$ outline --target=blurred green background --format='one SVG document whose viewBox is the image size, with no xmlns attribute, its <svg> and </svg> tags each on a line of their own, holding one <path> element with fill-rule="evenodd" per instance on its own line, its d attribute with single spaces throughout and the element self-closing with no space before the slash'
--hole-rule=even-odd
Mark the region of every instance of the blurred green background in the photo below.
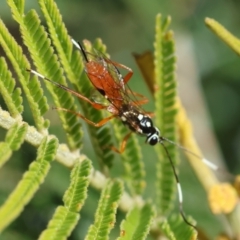
<svg viewBox="0 0 240 240">
<path fill-rule="evenodd" d="M 151 102 L 144 108 L 149 111 L 153 110 L 153 99 L 148 91 L 131 53 L 141 53 L 147 50 L 153 50 L 155 20 L 156 14 L 160 13 L 164 16 L 170 15 L 172 19 L 171 28 L 174 32 L 177 46 L 177 77 L 180 95 L 190 117 L 193 121 L 197 139 L 205 155 L 209 160 L 216 161 L 220 158 L 232 173 L 238 173 L 240 168 L 240 124 L 240 74 L 239 70 L 240 64 L 239 57 L 215 36 L 204 24 L 204 17 L 213 18 L 218 21 L 236 36 L 240 36 L 240 17 L 239 13 L 240 1 L 214 0 L 210 1 L 202 0 L 181 0 L 150 1 L 104 0 L 100 1 L 94 0 L 85 1 L 81 0 L 56 0 L 69 33 L 73 38 L 80 41 L 86 39 L 92 41 L 96 38 L 100 37 L 107 46 L 112 59 L 130 67 L 134 70 L 134 75 L 129 85 L 136 91 L 146 95 Z M 57 205 L 61 204 L 61 197 L 69 182 L 69 170 L 54 162 L 51 171 L 47 180 L 23 213 L 5 232 L 1 239 L 36 239 L 39 233 L 45 226 Z M 181 161 L 180 176 L 184 193 L 184 204 L 186 213 L 193 216 L 198 222 L 198 226 L 202 228 L 212 237 L 221 231 L 224 220 L 211 215 L 208 209 L 206 194 L 202 189 L 185 160 Z M 0 203 L 3 203 L 7 196 L 35 156 L 35 149 L 25 144 L 21 151 L 15 154 L 1 171 L 0 178 Z M 88 199 L 87 204 L 83 209 L 79 226 L 69 239 L 82 239 L 94 216 L 88 214 L 97 203 L 99 195 L 97 191 L 92 190 Z M 8 7 L 5 1 L 1 0 L 0 15 L 15 38 L 22 44 L 18 27 L 12 18 Z M 155 170 L 155 162 L 151 147 L 143 144 L 144 140 L 139 139 L 143 147 L 143 152 L 148 173 Z M 49 110 L 47 116 L 51 121 L 51 132 L 59 136 L 64 143 L 64 133 L 58 134 L 61 126 L 56 113 Z M 41 14 L 37 1 L 26 1 L 27 10 L 34 8 Z M 33 123 L 27 105 L 24 114 L 24 120 Z M 84 150 L 91 158 L 95 158 L 89 154 L 88 144 Z M 151 174 L 147 174 L 148 182 L 152 183 Z M 1 130 L 1 141 L 5 132 Z M 150 193 L 151 188 L 147 188 Z"/>
</svg>

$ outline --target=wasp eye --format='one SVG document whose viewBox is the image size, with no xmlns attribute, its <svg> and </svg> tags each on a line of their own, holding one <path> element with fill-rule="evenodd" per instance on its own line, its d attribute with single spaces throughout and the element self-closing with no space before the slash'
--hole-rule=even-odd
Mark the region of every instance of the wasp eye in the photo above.
<svg viewBox="0 0 240 240">
<path fill-rule="evenodd" d="M 156 133 L 153 134 L 147 137 L 147 142 L 151 145 L 156 145 L 159 141 L 159 135 Z"/>
</svg>

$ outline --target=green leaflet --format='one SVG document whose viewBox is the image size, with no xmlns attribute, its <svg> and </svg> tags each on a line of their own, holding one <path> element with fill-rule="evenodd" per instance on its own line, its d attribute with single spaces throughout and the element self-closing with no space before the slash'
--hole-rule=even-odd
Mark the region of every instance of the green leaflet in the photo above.
<svg viewBox="0 0 240 240">
<path fill-rule="evenodd" d="M 12 151 L 8 143 L 4 142 L 0 142 L 0 167 L 11 157 L 12 153 Z"/>
<path fill-rule="evenodd" d="M 156 91 L 154 95 L 156 108 L 155 110 L 156 114 L 156 125 L 160 128 L 161 135 L 175 142 L 176 142 L 176 128 L 175 119 L 176 115 L 175 102 L 176 93 L 175 70 L 175 54 L 174 56 L 175 49 L 172 34 L 172 32 L 166 30 L 170 23 L 170 19 L 162 20 L 160 15 L 157 15 L 156 22 L 156 34 L 154 46 L 155 48 L 154 56 L 155 74 L 155 81 L 158 91 Z M 163 148 L 160 143 L 159 145 L 155 147 L 158 155 L 157 172 L 157 183 L 156 187 L 157 195 L 158 213 L 166 215 L 172 208 L 175 195 L 176 183 L 169 160 Z M 177 155 L 175 147 L 172 145 L 168 145 L 167 148 L 170 155 L 174 163 L 176 163 Z"/>
<path fill-rule="evenodd" d="M 23 37 L 25 43 L 28 47 L 37 68 L 40 73 L 46 76 L 50 79 L 59 83 L 66 85 L 65 79 L 63 75 L 63 72 L 57 59 L 52 47 L 50 46 L 50 42 L 44 29 L 40 26 L 40 22 L 38 16 L 34 11 L 30 11 L 24 19 L 24 26 L 29 30 Z M 70 148 L 73 149 L 80 147 L 81 143 L 81 137 L 80 124 L 77 116 L 69 112 L 67 113 L 63 111 L 58 111 L 58 112 L 63 123 L 63 126 L 67 133 L 68 141 Z M 47 88 L 51 93 L 54 99 L 56 107 L 61 107 L 69 110 L 75 112 L 77 111 L 73 96 L 69 93 L 58 88 L 47 82 Z M 34 49 L 40 49 L 37 51 Z"/>
<path fill-rule="evenodd" d="M 20 21 L 22 20 L 22 16 L 24 13 L 24 8 L 25 0 L 7 0 L 7 2 L 11 8 L 12 14 L 16 21 Z"/>
<path fill-rule="evenodd" d="M 44 230 L 38 239 L 41 240 L 46 240 L 50 239 L 55 240 L 65 240 L 69 236 L 73 229 L 76 225 L 80 217 L 78 213 L 68 211 L 68 209 L 62 206 L 59 206 L 56 210 L 53 217 L 49 223 L 46 230 Z"/>
<path fill-rule="evenodd" d="M 27 130 L 27 124 L 23 123 L 25 124 L 20 125 L 16 124 L 11 127 L 6 136 L 6 141 L 9 145 L 12 150 L 15 151 L 19 149 L 21 145 L 24 141 Z"/>
<path fill-rule="evenodd" d="M 23 210 L 26 204 L 30 201 L 42 182 L 46 176 L 50 168 L 50 161 L 52 161 L 55 156 L 57 147 L 57 141 L 55 138 L 48 140 L 44 138 L 38 150 L 37 159 L 29 166 L 29 170 L 24 174 L 22 179 L 2 206 L 1 205 L 0 212 L 0 232 L 2 232 Z"/>
<path fill-rule="evenodd" d="M 40 87 L 40 84 L 36 77 L 32 78 L 29 82 L 29 75 L 26 71 L 26 68 L 29 68 L 30 65 L 26 57 L 22 52 L 22 49 L 11 35 L 5 26 L 1 19 L 0 22 L 0 43 L 4 50 L 8 58 L 13 66 L 16 73 L 17 73 L 18 79 L 22 86 L 25 95 L 27 99 L 33 115 L 35 123 L 38 129 L 41 130 L 45 129 L 49 123 L 41 116 L 46 112 L 48 108 L 47 104 L 46 99 L 43 95 L 43 91 Z M 15 105 L 20 107 L 19 112 L 21 112 L 21 100 L 17 92 L 20 90 L 16 90 L 14 93 L 13 100 L 7 99 L 7 104 L 9 108 L 9 111 L 13 111 L 11 102 L 14 100 L 15 101 Z M 2 74 L 4 74 L 6 67 L 2 59 L 1 63 Z M 1 78 L 2 84 L 4 84 L 5 79 Z M 4 98 L 8 98 L 7 97 L 4 93 Z M 38 99 L 37 96 L 42 96 Z M 15 111 L 14 109 L 14 114 L 16 114 Z M 11 106 L 8 105 L 11 104 Z"/>
<path fill-rule="evenodd" d="M 27 130 L 27 125 L 26 123 L 20 124 L 15 123 L 8 131 L 6 136 L 5 138 L 5 142 L 1 142 L 0 145 L 0 166 L 1 166 L 11 157 L 12 153 L 12 151 L 14 151 L 18 150 L 24 141 Z"/>
<path fill-rule="evenodd" d="M 56 159 L 58 161 L 62 164 L 68 167 L 72 167 L 74 164 L 78 155 L 75 154 L 70 151 L 66 144 L 60 144 L 57 152 Z M 45 136 L 45 134 L 40 133 L 36 128 L 32 126 L 28 126 L 27 131 L 25 137 L 25 141 L 34 146 L 37 147 L 40 145 L 42 140 Z M 16 119 L 12 118 L 8 112 L 3 110 L 0 107 L 0 124 L 1 128 L 8 130 L 9 129 L 16 123 L 18 123 L 19 127 L 21 124 L 28 124 L 25 122 L 18 122 Z M 3 148 L 3 149 L 0 149 L 4 154 L 7 150 L 8 149 L 4 149 L 4 146 L 8 145 L 9 146 L 7 143 L 3 143 Z M 5 158 L 1 154 L 0 159 L 1 157 Z"/>
<path fill-rule="evenodd" d="M 155 66 L 155 83 L 159 90 L 154 93 L 156 109 L 156 124 L 159 128 L 162 136 L 174 142 L 177 142 L 176 113 L 177 113 L 176 104 L 176 92 L 175 69 L 175 64 L 176 60 L 175 53 L 175 49 L 172 32 L 167 30 L 170 23 L 170 18 L 162 20 L 160 15 L 158 15 L 156 21 L 156 38 L 154 46 L 155 46 L 155 58 L 154 62 Z M 176 181 L 169 160 L 163 147 L 159 144 L 156 148 L 159 160 L 157 166 L 157 205 L 158 214 L 167 216 L 173 207 L 176 189 Z M 170 239 L 196 239 L 196 233 L 194 229 L 186 224 L 180 216 L 178 219 L 170 216 L 168 220 L 163 223 L 162 226 L 168 226 L 172 229 L 166 232 L 164 228 L 162 229 Z M 176 147 L 174 145 L 170 145 L 165 142 L 163 143 L 166 147 L 172 160 L 176 165 L 178 158 Z"/>
<path fill-rule="evenodd" d="M 7 69 L 7 65 L 5 59 L 1 57 L 0 60 L 0 77 L 1 75 L 0 84 L 0 92 L 3 97 L 6 104 L 10 113 L 13 117 L 16 117 L 23 112 L 22 98 L 21 95 L 21 89 L 19 88 L 14 89 L 15 87 L 15 81 L 12 77 L 11 72 Z"/>
<path fill-rule="evenodd" d="M 59 206 L 56 210 L 53 216 L 48 225 L 46 230 L 43 231 L 39 238 L 42 240 L 46 239 L 46 240 L 50 239 L 55 240 L 65 239 L 69 236 L 76 225 L 80 217 L 78 213 L 82 207 L 86 199 L 87 195 L 87 189 L 89 184 L 90 178 L 91 164 L 88 159 L 85 159 L 80 162 L 80 160 L 76 162 L 76 163 L 71 173 L 71 182 L 69 187 L 67 191 L 65 192 L 63 200 L 64 200 L 64 206 Z"/>
<path fill-rule="evenodd" d="M 40 7 L 48 25 L 48 29 L 54 45 L 58 54 L 58 56 L 65 71 L 67 75 L 69 81 L 70 81 L 76 86 L 80 81 L 80 77 L 83 71 L 83 65 L 80 57 L 80 53 L 77 51 L 73 51 L 73 45 L 67 32 L 67 30 L 62 20 L 62 16 L 60 14 L 55 2 L 51 0 L 47 1 L 38 0 Z M 73 142 L 78 143 L 81 138 L 82 133 L 74 122 L 75 128 L 71 131 Z M 64 80 L 63 84 L 66 85 L 66 83 Z M 70 106 L 65 107 L 70 109 Z M 54 78 L 57 80 L 58 82 L 58 78 Z M 73 111 L 77 111 L 76 109 Z M 75 90 L 79 91 L 78 89 Z M 78 132 L 78 134 L 75 133 Z M 60 90 L 63 91 L 65 90 Z M 74 118 L 75 119 L 76 115 Z"/>
<path fill-rule="evenodd" d="M 172 215 L 168 220 L 163 222 L 159 225 L 162 230 L 165 234 L 170 240 L 180 240 L 193 239 L 197 239 L 197 234 L 196 230 L 191 227 L 187 226 L 185 222 L 182 219 L 180 215 L 176 216 L 177 215 Z M 190 222 L 194 222 L 192 220 L 188 219 Z"/>
<path fill-rule="evenodd" d="M 149 231 L 154 215 L 154 211 L 152 206 L 148 203 L 146 203 L 142 208 L 136 207 L 130 211 L 127 215 L 126 220 L 124 220 L 121 224 L 121 229 L 120 236 L 117 240 L 136 240 L 134 239 L 142 240 L 146 239 L 147 234 L 148 235 Z"/>
<path fill-rule="evenodd" d="M 88 231 L 87 235 L 85 239 L 88 240 L 92 240 L 96 239 L 100 240 L 109 239 L 109 234 L 115 223 L 116 213 L 117 208 L 118 206 L 118 202 L 122 194 L 123 188 L 123 187 L 122 183 L 118 180 L 109 180 L 106 184 L 102 192 L 101 196 L 95 216 L 95 220 L 93 225 L 91 225 Z"/>
<path fill-rule="evenodd" d="M 68 189 L 64 195 L 63 200 L 66 207 L 71 211 L 76 211 L 74 212 L 80 211 L 87 196 L 87 190 L 89 183 L 90 179 L 91 163 L 88 159 L 84 159 L 81 163 L 77 161 L 72 171 L 71 172 L 71 181 L 70 185 Z"/>
<path fill-rule="evenodd" d="M 145 188 L 146 184 L 145 179 L 146 172 L 145 174 L 144 163 L 142 157 L 141 151 L 139 145 L 136 134 L 132 133 L 127 142 L 126 147 L 123 153 L 121 153 L 121 158 L 125 171 L 125 173 L 127 177 L 126 179 L 128 186 L 130 190 L 133 195 L 141 194 Z M 114 123 L 114 131 L 119 143 L 117 147 L 118 148 L 119 148 L 124 138 L 130 131 L 118 118 Z"/>
<path fill-rule="evenodd" d="M 39 18 L 35 11 L 30 11 L 24 16 L 20 15 L 16 6 L 13 1 L 9 0 L 8 2 L 15 18 L 19 24 L 22 33 L 22 37 L 26 46 L 27 46 L 33 60 L 39 72 L 47 77 L 60 83 L 66 85 L 65 79 L 63 76 L 63 72 L 58 61 L 53 49 L 50 45 L 50 41 L 48 38 L 48 34 L 40 24 Z M 75 115 L 61 111 L 59 111 L 60 118 L 67 133 L 68 141 L 71 149 L 75 149 L 80 147 L 81 143 L 80 124 L 77 117 Z M 76 112 L 76 106 L 74 103 L 74 99 L 69 93 L 47 83 L 47 87 L 53 96 L 55 103 L 56 107 L 61 107 Z M 35 93 L 34 88 L 32 94 L 36 94 L 40 99 L 43 95 Z"/>
<path fill-rule="evenodd" d="M 50 34 L 55 47 L 58 52 L 58 55 L 60 59 L 65 71 L 67 74 L 68 78 L 73 84 L 77 85 L 80 79 L 80 76 L 83 70 L 83 64 L 80 55 L 80 51 L 73 51 L 73 48 L 75 48 L 72 43 L 65 26 L 58 8 L 57 9 L 56 3 L 52 0 L 45 1 L 43 0 L 38 0 L 40 6 L 46 20 Z"/>
</svg>

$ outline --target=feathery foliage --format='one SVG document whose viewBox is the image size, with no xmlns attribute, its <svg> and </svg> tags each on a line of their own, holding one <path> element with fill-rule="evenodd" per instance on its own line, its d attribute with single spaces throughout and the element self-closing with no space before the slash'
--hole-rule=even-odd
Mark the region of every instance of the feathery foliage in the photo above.
<svg viewBox="0 0 240 240">
<path fill-rule="evenodd" d="M 14 124 L 8 131 L 6 136 L 5 138 L 5 142 L 1 142 L 0 145 L 0 166 L 1 166 L 9 159 L 12 154 L 12 151 L 15 151 L 19 149 L 24 140 L 27 128 L 27 124 L 24 124 L 20 125 Z"/>
<path fill-rule="evenodd" d="M 127 143 L 126 147 L 124 151 L 121 155 L 121 159 L 125 170 L 127 184 L 130 190 L 133 195 L 141 194 L 145 188 L 146 185 L 145 180 L 145 174 L 144 163 L 142 159 L 142 155 L 140 151 L 138 140 L 137 141 L 136 135 L 132 134 L 131 135 L 128 140 Z M 128 130 L 121 122 L 117 121 L 114 121 L 114 131 L 118 140 L 119 144 L 120 145 L 124 138 L 129 132 L 129 128 Z M 128 157 L 131 156 L 131 158 Z"/>
<path fill-rule="evenodd" d="M 40 20 L 37 14 L 34 10 L 30 10 L 23 18 L 21 14 L 20 10 L 14 1 L 9 0 L 8 2 L 11 8 L 15 20 L 19 23 L 22 34 L 23 40 L 28 49 L 31 54 L 32 59 L 38 71 L 42 74 L 50 79 L 56 79 L 59 83 L 67 85 L 65 79 L 59 63 L 53 49 L 50 44 L 51 44 L 50 40 L 47 33 L 41 25 Z M 59 114 L 62 121 L 65 129 L 67 133 L 68 142 L 71 149 L 75 149 L 81 145 L 80 139 L 81 139 L 80 129 L 80 125 L 78 120 L 76 116 L 72 114 L 61 111 L 60 110 Z M 76 105 L 74 105 L 74 100 L 71 94 L 53 86 L 47 82 L 47 86 L 53 97 L 57 107 L 61 107 L 72 110 L 72 111 L 76 111 Z M 37 95 L 40 99 L 43 96 L 39 94 Z"/>
<path fill-rule="evenodd" d="M 29 202 L 41 183 L 42 183 L 48 172 L 50 168 L 50 163 L 55 155 L 57 147 L 57 140 L 54 138 L 49 140 L 45 137 L 38 149 L 37 159 L 30 165 L 29 169 L 23 176 L 23 177 L 18 184 L 9 197 L 1 207 L 0 210 L 0 232 L 10 224 L 22 211 L 25 205 Z"/>
<path fill-rule="evenodd" d="M 111 181 L 113 180 L 109 180 L 103 190 L 101 196 L 95 216 L 95 220 L 93 225 L 91 225 L 88 231 L 86 238 L 86 240 L 90 240 L 97 239 L 101 240 L 105 239 L 109 239 L 108 235 L 109 235 L 110 230 L 114 227 L 117 207 L 118 207 L 118 202 L 120 199 L 123 190 L 123 186 L 121 181 L 117 180 Z"/>
<path fill-rule="evenodd" d="M 162 230 L 170 240 L 176 240 L 193 239 L 197 239 L 197 235 L 196 231 L 192 231 L 194 230 L 190 228 L 186 228 L 185 224 L 182 220 L 180 216 L 172 215 L 168 220 L 160 224 L 160 227 Z M 184 228 L 184 232 L 183 230 Z"/>
<path fill-rule="evenodd" d="M 61 16 L 55 2 L 51 0 L 47 1 L 39 0 L 39 4 L 46 21 L 51 38 L 55 47 L 58 52 L 58 56 L 63 66 L 68 78 L 73 84 L 78 85 L 79 80 L 81 74 L 83 70 L 83 64 L 80 57 L 80 53 L 77 51 L 73 51 L 73 46 L 70 38 Z"/>
<path fill-rule="evenodd" d="M 1 66 L 0 72 L 1 76 L 0 87 L 0 92 L 1 94 L 4 98 L 5 103 L 6 103 L 10 113 L 13 117 L 17 117 L 19 115 L 23 112 L 22 100 L 21 93 L 21 89 L 19 88 L 14 89 L 15 85 L 15 80 L 12 78 L 11 73 L 7 68 L 7 66 L 6 62 L 4 58 L 0 58 L 0 68 Z"/>
<path fill-rule="evenodd" d="M 156 88 L 160 90 L 155 92 L 154 97 L 155 97 L 156 113 L 156 124 L 159 128 L 161 132 L 161 135 L 169 139 L 174 142 L 177 142 L 176 133 L 176 123 L 175 125 L 176 109 L 175 105 L 176 97 L 175 65 L 175 56 L 174 54 L 175 50 L 173 38 L 173 33 L 167 29 L 170 23 L 170 18 L 162 20 L 160 15 L 158 15 L 156 21 L 156 33 L 154 46 L 155 50 L 154 64 L 155 66 L 155 82 Z M 159 145 L 156 149 L 158 157 L 157 172 L 157 192 L 158 210 L 162 214 L 166 215 L 172 209 L 176 186 L 175 180 L 169 160 L 163 147 Z M 167 147 L 169 154 L 175 165 L 177 160 L 177 154 L 175 146 L 171 145 Z"/>
<path fill-rule="evenodd" d="M 30 56 L 35 67 L 39 73 L 54 81 L 67 86 L 67 79 L 75 90 L 84 96 L 91 98 L 93 88 L 84 71 L 84 64 L 80 53 L 73 45 L 56 3 L 52 0 L 38 0 L 41 11 L 47 27 L 43 27 L 39 16 L 35 10 L 25 13 L 25 0 L 7 0 L 14 18 L 19 25 L 23 42 L 30 53 L 25 55 L 21 47 L 11 35 L 1 19 L 0 22 L 0 43 L 9 61 L 0 57 L 0 93 L 6 105 L 7 111 L 0 109 L 0 127 L 7 130 L 6 138 L 0 143 L 0 166 L 10 159 L 12 152 L 20 150 L 25 140 L 37 149 L 37 159 L 32 162 L 20 181 L 0 209 L 0 228 L 1 232 L 20 215 L 26 205 L 33 197 L 40 185 L 45 179 L 53 159 L 72 169 L 70 184 L 63 196 L 63 206 L 58 206 L 49 222 L 47 227 L 40 235 L 39 239 L 67 239 L 75 228 L 79 220 L 86 223 L 85 215 L 80 213 L 86 201 L 91 202 L 89 191 L 89 185 L 102 192 L 93 221 L 86 234 L 85 239 L 109 239 L 113 231 L 117 216 L 117 210 L 122 210 L 126 215 L 117 233 L 118 239 L 146 239 L 150 232 L 153 239 L 165 236 L 171 239 L 196 239 L 196 231 L 188 226 L 180 217 L 170 213 L 174 202 L 176 185 L 172 169 L 163 147 L 160 145 L 155 147 L 158 160 L 156 171 L 157 178 L 155 187 L 156 199 L 149 201 L 148 193 L 142 195 L 146 185 L 145 176 L 147 174 L 136 135 L 132 134 L 128 140 L 125 152 L 121 155 L 122 163 L 126 175 L 120 180 L 108 177 L 113 175 L 110 168 L 114 163 L 114 155 L 111 149 L 115 136 L 120 146 L 123 139 L 129 131 L 119 120 L 100 128 L 88 125 L 89 134 L 99 166 L 100 172 L 93 168 L 89 159 L 79 151 L 82 144 L 82 132 L 78 116 L 72 113 L 78 111 L 78 103 L 73 95 L 45 81 L 48 90 L 52 96 L 56 107 L 60 108 L 69 109 L 69 112 L 59 110 L 53 113 L 59 114 L 67 137 L 67 144 L 58 144 L 57 137 L 49 135 L 48 130 L 50 123 L 43 115 L 49 108 L 39 81 L 36 76 L 30 78 L 30 74 L 25 70 L 33 68 L 26 56 Z M 176 105 L 175 56 L 175 47 L 172 30 L 168 30 L 170 23 L 170 18 L 163 19 L 157 14 L 156 23 L 156 31 L 154 47 L 154 70 L 152 86 L 154 94 L 156 124 L 161 131 L 161 135 L 177 143 L 177 129 L 176 118 L 177 108 L 182 109 Z M 98 111 L 79 98 L 82 115 L 96 123 L 108 116 L 106 111 Z M 106 55 L 106 46 L 98 39 L 92 44 L 84 39 L 83 45 L 87 52 L 95 54 L 99 52 Z M 27 99 L 34 121 L 34 126 L 29 126 L 23 119 L 23 98 Z M 174 146 L 166 145 L 172 160 L 176 164 L 178 157 Z M 21 83 L 21 88 L 16 87 L 16 83 L 12 73 L 9 69 L 8 62 L 12 65 L 16 78 Z M 238 41 L 226 41 L 235 51 L 238 47 Z M 218 35 L 224 38 L 222 29 L 220 29 Z M 181 126 L 180 134 L 184 134 L 185 128 Z M 213 28 L 218 28 L 216 24 L 208 23 Z"/>
<path fill-rule="evenodd" d="M 126 220 L 124 220 L 121 224 L 121 231 L 120 236 L 117 240 L 132 240 L 137 239 L 141 240 L 142 239 L 146 239 L 146 237 L 149 231 L 152 219 L 153 219 L 154 213 L 153 207 L 152 207 L 150 203 L 146 203 L 145 205 L 140 208 L 136 207 L 130 211 L 127 215 Z"/>
<path fill-rule="evenodd" d="M 69 188 L 66 192 L 63 199 L 65 204 L 68 208 L 69 210 L 74 211 L 79 211 L 82 207 L 85 200 L 87 196 L 87 188 L 89 184 L 90 177 L 91 165 L 90 161 L 87 158 L 76 163 L 71 173 L 71 183 Z"/>
<path fill-rule="evenodd" d="M 39 238 L 40 240 L 48 239 L 57 240 L 62 239 L 66 239 L 70 234 L 76 225 L 80 217 L 78 213 L 82 207 L 87 196 L 87 190 L 89 183 L 90 177 L 91 164 L 88 159 L 84 159 L 76 163 L 71 173 L 71 181 L 70 185 L 63 198 L 64 202 L 64 206 L 59 206 L 56 210 L 51 220 L 48 225 L 46 230 L 44 230 Z"/>
<path fill-rule="evenodd" d="M 30 64 L 26 57 L 23 53 L 22 49 L 11 35 L 0 18 L 0 43 L 3 48 L 17 75 L 19 82 L 20 82 L 32 112 L 35 123 L 37 127 L 40 131 L 45 129 L 48 125 L 48 121 L 45 120 L 42 116 L 47 110 L 48 108 L 45 97 L 42 97 L 44 92 L 40 88 L 40 84 L 36 77 L 33 77 L 29 82 L 29 74 L 26 72 L 26 68 L 29 68 Z M 5 103 L 9 105 L 12 104 L 13 106 L 15 98 L 9 99 L 6 95 Z M 6 74 L 4 68 L 5 63 L 1 62 L 1 73 L 3 76 Z M 35 94 L 32 94 L 34 88 Z M 16 92 L 20 91 L 16 89 Z M 8 81 L 3 79 L 1 80 Z"/>
<path fill-rule="evenodd" d="M 12 153 L 12 151 L 8 143 L 6 142 L 0 142 L 0 167 L 11 157 Z"/>
<path fill-rule="evenodd" d="M 25 135 L 27 131 L 27 126 L 28 125 L 24 124 L 20 126 L 19 126 L 16 124 L 9 129 L 9 130 L 6 136 L 6 141 L 9 145 L 10 148 L 14 151 L 18 150 L 21 146 L 21 145 L 24 141 Z"/>
</svg>

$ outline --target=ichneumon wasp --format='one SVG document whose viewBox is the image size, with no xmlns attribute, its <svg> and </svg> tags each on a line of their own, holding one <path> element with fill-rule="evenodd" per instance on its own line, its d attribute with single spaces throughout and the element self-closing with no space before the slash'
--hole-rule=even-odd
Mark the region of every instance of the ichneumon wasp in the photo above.
<svg viewBox="0 0 240 240">
<path fill-rule="evenodd" d="M 111 147 L 115 152 L 122 153 L 124 150 L 128 139 L 133 132 L 146 137 L 146 143 L 147 143 L 153 146 L 159 143 L 163 146 L 172 168 L 177 185 L 179 204 L 180 213 L 184 221 L 189 225 L 194 228 L 196 227 L 189 222 L 185 216 L 182 205 L 183 203 L 182 191 L 178 176 L 172 160 L 167 148 L 163 142 L 168 142 L 178 147 L 202 160 L 207 165 L 214 170 L 218 170 L 218 167 L 206 159 L 201 157 L 184 147 L 168 139 L 161 135 L 160 130 L 156 127 L 154 125 L 151 118 L 151 114 L 145 112 L 140 106 L 146 103 L 148 100 L 141 95 L 132 91 L 127 84 L 133 74 L 131 69 L 121 64 L 114 62 L 101 53 L 94 54 L 85 51 L 81 44 L 72 39 L 72 43 L 80 50 L 83 58 L 86 73 L 94 88 L 107 100 L 108 104 L 104 104 L 94 101 L 67 87 L 51 80 L 48 78 L 33 70 L 29 69 L 27 70 L 45 80 L 50 82 L 60 88 L 71 93 L 77 97 L 89 103 L 94 108 L 98 110 L 105 109 L 112 115 L 103 119 L 97 123 L 93 122 L 81 114 L 62 108 L 56 108 L 59 110 L 70 112 L 81 118 L 89 124 L 96 127 L 100 127 L 107 123 L 110 120 L 114 118 L 119 118 L 125 126 L 126 126 L 131 130 L 124 138 L 119 149 Z M 122 76 L 119 70 L 120 68 L 129 71 L 126 75 Z M 140 100 L 133 96 L 142 97 Z"/>
</svg>

